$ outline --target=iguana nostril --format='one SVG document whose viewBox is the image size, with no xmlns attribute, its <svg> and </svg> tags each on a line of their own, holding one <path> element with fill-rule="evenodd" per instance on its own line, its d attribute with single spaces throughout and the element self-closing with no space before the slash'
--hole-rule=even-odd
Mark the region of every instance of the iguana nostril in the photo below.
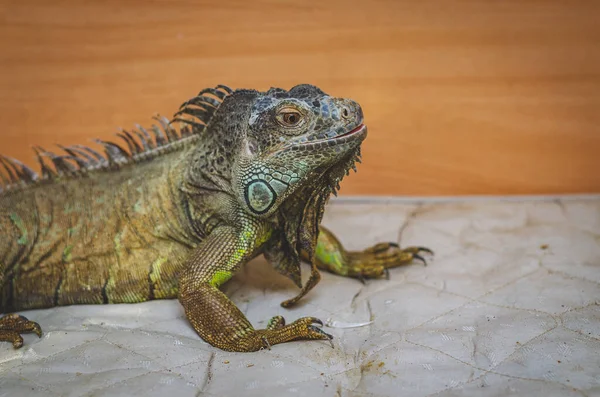
<svg viewBox="0 0 600 397">
<path fill-rule="evenodd" d="M 342 117 L 346 119 L 350 118 L 350 113 L 347 107 L 343 107 L 342 110 Z"/>
</svg>

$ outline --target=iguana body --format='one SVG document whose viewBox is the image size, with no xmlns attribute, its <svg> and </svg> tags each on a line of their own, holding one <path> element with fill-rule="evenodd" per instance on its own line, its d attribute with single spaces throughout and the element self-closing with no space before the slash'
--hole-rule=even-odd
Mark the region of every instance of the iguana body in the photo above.
<svg viewBox="0 0 600 397">
<path fill-rule="evenodd" d="M 80 145 L 66 148 L 64 157 L 37 149 L 42 169 L 42 178 L 16 160 L 0 157 L 4 172 L 4 191 L 0 193 L 0 313 L 61 305 L 133 302 L 178 297 L 192 326 L 206 342 L 228 351 L 253 351 L 279 343 L 301 339 L 332 339 L 315 325 L 321 322 L 311 316 L 286 325 L 281 316 L 274 317 L 265 330 L 255 330 L 233 303 L 218 288 L 247 261 L 263 253 L 279 272 L 291 278 L 300 288 L 300 257 L 313 263 L 311 276 L 298 296 L 282 304 L 289 307 L 319 282 L 317 266 L 339 274 L 361 278 L 382 276 L 387 268 L 410 262 L 424 248 L 412 247 L 401 251 L 390 244 L 380 244 L 362 253 L 347 253 L 331 233 L 318 227 L 326 200 L 356 160 L 366 134 L 361 108 L 353 101 L 329 97 L 315 86 L 301 85 L 287 91 L 275 88 L 264 93 L 248 90 L 233 91 L 223 86 L 205 90 L 184 104 L 174 120 L 182 125 L 178 132 L 166 122 L 154 129 L 155 139 L 142 129 L 121 134 L 129 150 L 104 141 L 104 156 Z M 42 333 L 38 325 L 18 315 L 8 315 L 0 319 L 0 339 L 21 347 L 23 332 Z"/>
</svg>

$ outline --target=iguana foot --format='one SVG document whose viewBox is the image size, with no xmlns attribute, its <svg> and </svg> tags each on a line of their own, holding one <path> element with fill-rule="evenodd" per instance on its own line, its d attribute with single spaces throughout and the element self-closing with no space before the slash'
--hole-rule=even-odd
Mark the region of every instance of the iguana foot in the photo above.
<svg viewBox="0 0 600 397">
<path fill-rule="evenodd" d="M 337 238 L 327 229 L 321 228 L 316 249 L 315 260 L 318 267 L 338 275 L 356 278 L 362 281 L 369 278 L 379 278 L 383 276 L 390 278 L 388 269 L 412 263 L 416 260 L 428 265 L 421 253 L 433 254 L 433 251 L 426 247 L 414 246 L 401 249 L 398 244 L 391 242 L 377 244 L 362 251 L 346 251 Z"/>
<path fill-rule="evenodd" d="M 322 326 L 322 321 L 313 317 L 307 317 L 301 318 L 288 325 L 285 324 L 285 319 L 281 316 L 275 316 L 269 322 L 266 329 L 256 330 L 251 338 L 255 340 L 260 340 L 262 347 L 270 349 L 272 345 L 298 340 L 326 340 L 331 341 L 333 336 L 325 332 L 314 324 Z"/>
<path fill-rule="evenodd" d="M 357 278 L 362 281 L 368 278 L 379 278 L 383 276 L 389 279 L 389 273 L 388 269 L 412 263 L 416 260 L 421 262 L 426 266 L 427 262 L 421 254 L 422 252 L 433 255 L 433 251 L 425 247 L 413 246 L 402 249 L 395 243 L 379 243 L 361 252 L 346 252 L 346 259 L 348 263 L 348 272 L 347 276 Z"/>
<path fill-rule="evenodd" d="M 42 337 L 42 330 L 38 323 L 28 320 L 26 317 L 13 313 L 0 318 L 0 341 L 11 342 L 15 348 L 20 348 L 23 344 L 23 337 L 19 334 L 26 333 L 35 333 L 38 337 Z"/>
<path fill-rule="evenodd" d="M 271 349 L 271 346 L 292 341 L 307 340 L 328 340 L 333 348 L 332 340 L 333 336 L 323 331 L 319 326 L 323 325 L 322 321 L 313 317 L 307 317 L 301 318 L 287 325 L 282 316 L 275 316 L 269 322 L 265 329 L 249 329 L 237 336 L 231 341 L 215 341 L 214 345 L 224 350 L 242 352 L 248 352 L 257 351 L 263 349 Z"/>
<path fill-rule="evenodd" d="M 275 316 L 268 323 L 265 329 L 255 329 L 244 315 L 224 293 L 214 286 L 204 283 L 193 285 L 185 276 L 180 283 L 179 299 L 183 306 L 187 317 L 198 334 L 207 342 L 214 346 L 227 351 L 244 352 L 252 352 L 264 349 L 269 349 L 272 345 L 299 340 L 331 340 L 332 336 L 324 332 L 319 326 L 323 324 L 321 320 L 313 317 L 303 317 L 287 325 L 282 316 Z"/>
</svg>

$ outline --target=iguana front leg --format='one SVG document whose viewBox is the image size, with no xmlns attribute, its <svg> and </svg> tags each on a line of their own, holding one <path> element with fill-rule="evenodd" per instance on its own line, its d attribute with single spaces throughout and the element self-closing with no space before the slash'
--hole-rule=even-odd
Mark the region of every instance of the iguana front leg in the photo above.
<svg viewBox="0 0 600 397">
<path fill-rule="evenodd" d="M 179 280 L 179 299 L 185 310 L 186 316 L 198 334 L 207 342 L 214 346 L 227 351 L 250 352 L 288 341 L 317 339 L 330 340 L 332 337 L 313 324 L 323 325 L 321 321 L 312 317 L 302 318 L 286 326 L 282 316 L 272 317 L 266 329 L 255 330 L 242 312 L 217 288 L 232 276 L 252 255 L 260 242 L 268 238 L 268 234 L 248 228 L 240 231 L 232 227 L 220 227 L 211 233 L 192 254 Z"/>
<path fill-rule="evenodd" d="M 321 226 L 318 238 L 315 254 L 315 261 L 318 268 L 343 276 L 357 278 L 362 280 L 366 278 L 377 278 L 388 274 L 388 269 L 408 264 L 416 259 L 426 264 L 425 260 L 419 253 L 424 252 L 434 254 L 430 249 L 423 247 L 408 247 L 401 250 L 396 243 L 379 243 L 363 251 L 347 251 L 331 231 Z"/>
</svg>

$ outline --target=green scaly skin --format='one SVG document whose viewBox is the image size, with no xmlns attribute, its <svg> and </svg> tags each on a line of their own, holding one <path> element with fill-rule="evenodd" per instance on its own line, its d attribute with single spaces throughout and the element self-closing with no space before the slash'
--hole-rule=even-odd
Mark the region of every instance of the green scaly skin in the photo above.
<svg viewBox="0 0 600 397">
<path fill-rule="evenodd" d="M 361 106 L 348 99 L 332 98 L 314 86 L 300 85 L 288 91 L 273 88 L 267 92 L 244 90 L 233 91 L 223 86 L 206 90 L 184 103 L 172 122 L 180 126 L 178 130 L 160 119 L 161 127 L 154 127 L 155 139 L 143 128 L 120 134 L 129 149 L 103 141 L 106 153 L 101 155 L 81 146 L 66 147 L 64 156 L 37 149 L 43 175 L 39 177 L 17 160 L 1 157 L 0 232 L 0 313 L 73 304 L 130 303 L 178 297 L 192 326 L 205 341 L 223 350 L 247 352 L 294 340 L 331 340 L 331 336 L 318 327 L 322 321 L 308 316 L 287 324 L 281 316 L 273 317 L 266 329 L 256 330 L 237 307 L 218 289 L 248 261 L 263 253 L 276 269 L 293 280 L 301 289 L 299 295 L 281 304 L 287 307 L 295 303 L 319 281 L 318 267 L 342 275 L 361 279 L 385 276 L 389 268 L 412 262 L 424 248 L 412 247 L 402 250 L 390 243 L 379 244 L 362 252 L 347 252 L 331 232 L 319 227 L 327 199 L 360 155 L 360 146 L 366 135 Z M 18 348 L 24 343 L 20 333 L 32 332 L 41 337 L 40 325 L 14 313 L 0 318 L 0 341 L 8 341 Z M 300 278 L 300 259 L 312 263 L 311 277 L 303 287 Z"/>
</svg>

